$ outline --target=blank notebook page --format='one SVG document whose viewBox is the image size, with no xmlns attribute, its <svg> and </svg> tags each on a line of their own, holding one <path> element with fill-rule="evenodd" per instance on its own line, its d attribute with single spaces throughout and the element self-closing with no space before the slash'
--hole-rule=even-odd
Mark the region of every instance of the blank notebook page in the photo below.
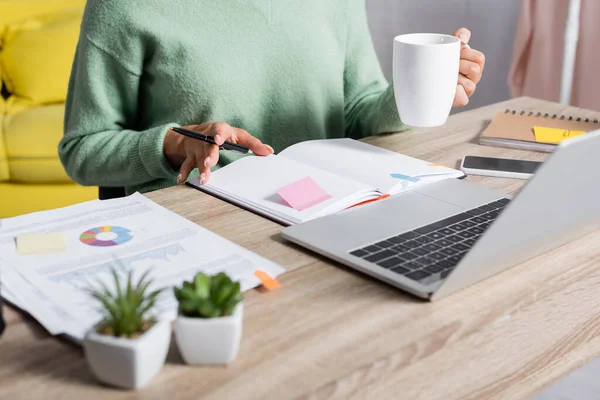
<svg viewBox="0 0 600 400">
<path fill-rule="evenodd" d="M 463 176 L 461 172 L 450 168 L 437 166 L 436 167 L 428 166 L 429 162 L 404 155 L 351 139 L 338 139 L 314 140 L 304 142 L 291 146 L 280 153 L 279 156 L 309 164 L 319 169 L 331 172 L 357 181 L 373 187 L 384 193 L 392 193 L 404 184 L 390 174 L 399 174 L 409 176 L 418 176 L 422 174 L 446 174 L 442 175 L 425 177 L 422 179 L 428 182 L 453 176 Z"/>
<path fill-rule="evenodd" d="M 308 165 L 275 155 L 265 157 L 253 156 L 245 157 L 214 172 L 205 187 L 206 191 L 211 191 L 242 203 L 251 208 L 281 217 L 292 223 L 297 223 L 308 220 L 327 213 L 341 210 L 360 201 L 378 196 L 374 189 L 365 184 L 334 175 L 329 172 L 316 169 Z M 286 186 L 306 177 L 310 177 L 331 196 L 331 198 L 313 206 L 301 211 L 294 209 L 283 200 L 277 191 Z M 200 186 L 196 179 L 191 185 Z"/>
</svg>

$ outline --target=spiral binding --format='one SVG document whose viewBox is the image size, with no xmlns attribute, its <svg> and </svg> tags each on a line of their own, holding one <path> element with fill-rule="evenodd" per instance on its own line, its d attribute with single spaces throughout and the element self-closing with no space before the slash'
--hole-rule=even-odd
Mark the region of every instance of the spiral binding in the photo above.
<svg viewBox="0 0 600 400">
<path fill-rule="evenodd" d="M 599 120 L 596 118 L 592 120 L 589 118 L 585 118 L 580 117 L 574 118 L 573 116 L 569 116 L 554 114 L 545 113 L 543 114 L 540 112 L 535 113 L 530 111 L 531 112 L 513 110 L 509 109 L 505 109 L 505 114 L 519 115 L 524 116 L 532 116 L 546 118 L 565 120 L 572 121 L 574 120 L 578 122 L 584 122 L 588 123 L 591 122 L 597 124 L 599 123 Z"/>
</svg>

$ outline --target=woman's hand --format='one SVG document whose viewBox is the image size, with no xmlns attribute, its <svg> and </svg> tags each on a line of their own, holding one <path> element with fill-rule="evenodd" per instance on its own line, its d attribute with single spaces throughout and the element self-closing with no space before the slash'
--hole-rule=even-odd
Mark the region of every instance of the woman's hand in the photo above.
<svg viewBox="0 0 600 400">
<path fill-rule="evenodd" d="M 468 44 L 472 33 L 466 28 L 461 28 L 452 35 L 460 38 L 463 44 L 461 51 L 459 72 L 458 83 L 453 106 L 464 106 L 468 104 L 470 96 L 475 92 L 477 83 L 480 81 L 485 64 L 485 57 L 483 53 L 479 51 L 470 48 Z"/>
<path fill-rule="evenodd" d="M 226 141 L 242 145 L 249 148 L 254 154 L 264 156 L 274 153 L 273 148 L 264 144 L 244 130 L 233 127 L 225 123 L 220 122 L 187 126 L 183 128 L 213 136 L 217 145 L 210 144 L 181 135 L 172 130 L 168 131 L 164 141 L 163 151 L 165 156 L 174 167 L 179 169 L 180 173 L 177 179 L 178 183 L 184 182 L 194 168 L 198 168 L 200 172 L 200 184 L 208 182 L 210 175 L 210 169 L 217 164 L 219 157 L 219 147 Z"/>
</svg>

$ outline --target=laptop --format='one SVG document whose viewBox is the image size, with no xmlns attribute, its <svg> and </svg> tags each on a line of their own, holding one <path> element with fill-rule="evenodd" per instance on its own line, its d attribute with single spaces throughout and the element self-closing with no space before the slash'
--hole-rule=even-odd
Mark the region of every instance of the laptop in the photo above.
<svg viewBox="0 0 600 400">
<path fill-rule="evenodd" d="M 446 296 L 600 228 L 600 129 L 562 142 L 514 198 L 502 192 L 465 181 L 454 179 L 443 180 L 366 205 L 282 229 L 282 236 L 288 240 L 419 297 L 433 301 Z"/>
</svg>

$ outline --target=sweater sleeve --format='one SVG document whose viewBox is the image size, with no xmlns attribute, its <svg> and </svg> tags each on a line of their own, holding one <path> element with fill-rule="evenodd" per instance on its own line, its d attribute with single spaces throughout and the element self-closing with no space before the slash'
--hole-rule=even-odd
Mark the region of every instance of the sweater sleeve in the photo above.
<svg viewBox="0 0 600 400">
<path fill-rule="evenodd" d="M 365 0 L 349 0 L 347 49 L 344 76 L 344 86 L 346 125 L 346 136 L 358 138 L 385 133 L 401 131 L 407 129 L 400 120 L 395 102 L 393 84 L 388 84 L 382 72 L 372 41 L 367 20 Z"/>
<path fill-rule="evenodd" d="M 93 186 L 125 186 L 141 184 L 161 178 L 175 178 L 177 173 L 165 158 L 163 152 L 163 140 L 170 127 L 178 125 L 175 123 L 156 126 L 146 130 L 135 130 L 138 111 L 137 107 L 141 72 L 123 63 L 109 51 L 82 35 L 78 44 L 72 69 L 67 97 L 64 125 L 64 135 L 59 144 L 59 156 L 68 175 L 79 184 Z"/>
</svg>

